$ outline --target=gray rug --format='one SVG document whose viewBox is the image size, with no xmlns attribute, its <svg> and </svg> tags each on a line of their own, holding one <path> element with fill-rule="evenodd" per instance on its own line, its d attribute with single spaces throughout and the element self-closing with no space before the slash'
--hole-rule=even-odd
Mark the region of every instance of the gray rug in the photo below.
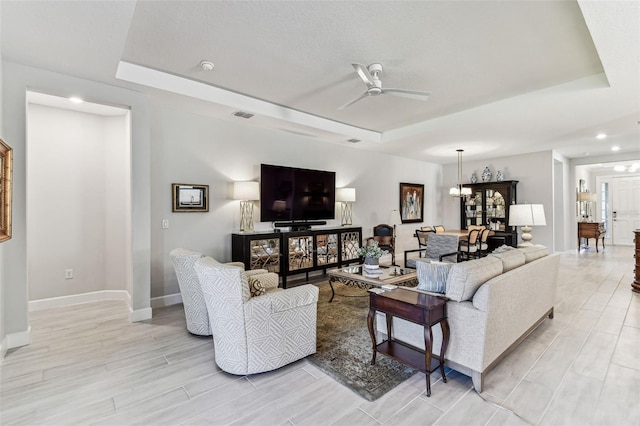
<svg viewBox="0 0 640 426">
<path fill-rule="evenodd" d="M 350 288 L 340 284 L 334 284 L 336 295 L 332 303 L 327 303 L 331 295 L 331 290 L 328 283 L 318 284 L 320 291 L 318 306 L 317 353 L 306 358 L 336 380 L 368 400 L 372 401 L 378 398 L 419 371 L 380 354 L 377 355 L 376 365 L 370 365 L 372 354 L 372 347 L 367 325 L 367 317 L 369 306 L 369 299 L 367 290 Z"/>
</svg>

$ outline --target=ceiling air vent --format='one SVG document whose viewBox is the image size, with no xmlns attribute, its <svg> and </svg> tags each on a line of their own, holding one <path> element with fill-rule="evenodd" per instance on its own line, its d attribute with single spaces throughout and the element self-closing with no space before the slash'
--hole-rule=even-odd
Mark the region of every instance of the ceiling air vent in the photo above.
<svg viewBox="0 0 640 426">
<path fill-rule="evenodd" d="M 254 116 L 254 114 L 249 113 L 242 111 L 237 111 L 233 113 L 234 116 L 243 118 L 248 119 Z"/>
<path fill-rule="evenodd" d="M 361 141 L 360 139 L 353 138 L 346 141 L 352 143 L 357 143 Z"/>
</svg>

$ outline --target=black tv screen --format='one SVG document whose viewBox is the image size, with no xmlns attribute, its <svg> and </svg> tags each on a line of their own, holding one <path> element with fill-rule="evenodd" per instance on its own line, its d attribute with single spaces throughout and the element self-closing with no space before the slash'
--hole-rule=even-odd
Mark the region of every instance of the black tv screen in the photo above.
<svg viewBox="0 0 640 426">
<path fill-rule="evenodd" d="M 298 221 L 328 219 L 335 219 L 335 172 L 305 169 L 265 164 L 261 164 L 260 195 L 260 218 L 261 222 L 276 221 Z"/>
</svg>

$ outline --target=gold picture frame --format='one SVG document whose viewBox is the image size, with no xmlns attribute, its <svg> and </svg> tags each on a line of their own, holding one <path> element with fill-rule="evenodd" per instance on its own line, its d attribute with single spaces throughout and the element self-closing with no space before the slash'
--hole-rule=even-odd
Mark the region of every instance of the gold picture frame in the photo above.
<svg viewBox="0 0 640 426">
<path fill-rule="evenodd" d="M 12 234 L 12 148 L 0 138 L 0 243 L 10 239 Z"/>
<path fill-rule="evenodd" d="M 209 185 L 186 184 L 172 183 L 172 196 L 173 200 L 172 207 L 173 212 L 209 212 Z"/>
</svg>

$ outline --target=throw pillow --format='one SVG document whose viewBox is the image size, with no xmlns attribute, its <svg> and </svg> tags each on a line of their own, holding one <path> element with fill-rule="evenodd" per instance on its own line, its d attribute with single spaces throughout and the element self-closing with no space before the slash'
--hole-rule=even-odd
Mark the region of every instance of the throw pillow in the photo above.
<svg viewBox="0 0 640 426">
<path fill-rule="evenodd" d="M 416 261 L 417 274 L 418 278 L 418 284 L 417 289 L 425 291 L 444 294 L 446 291 L 446 284 L 449 272 L 454 263 L 431 261 L 433 262 L 421 261 Z"/>
<path fill-rule="evenodd" d="M 252 297 L 260 296 L 266 292 L 266 290 L 262 282 L 257 279 L 252 277 L 247 278 L 248 282 L 250 291 Z"/>
</svg>

